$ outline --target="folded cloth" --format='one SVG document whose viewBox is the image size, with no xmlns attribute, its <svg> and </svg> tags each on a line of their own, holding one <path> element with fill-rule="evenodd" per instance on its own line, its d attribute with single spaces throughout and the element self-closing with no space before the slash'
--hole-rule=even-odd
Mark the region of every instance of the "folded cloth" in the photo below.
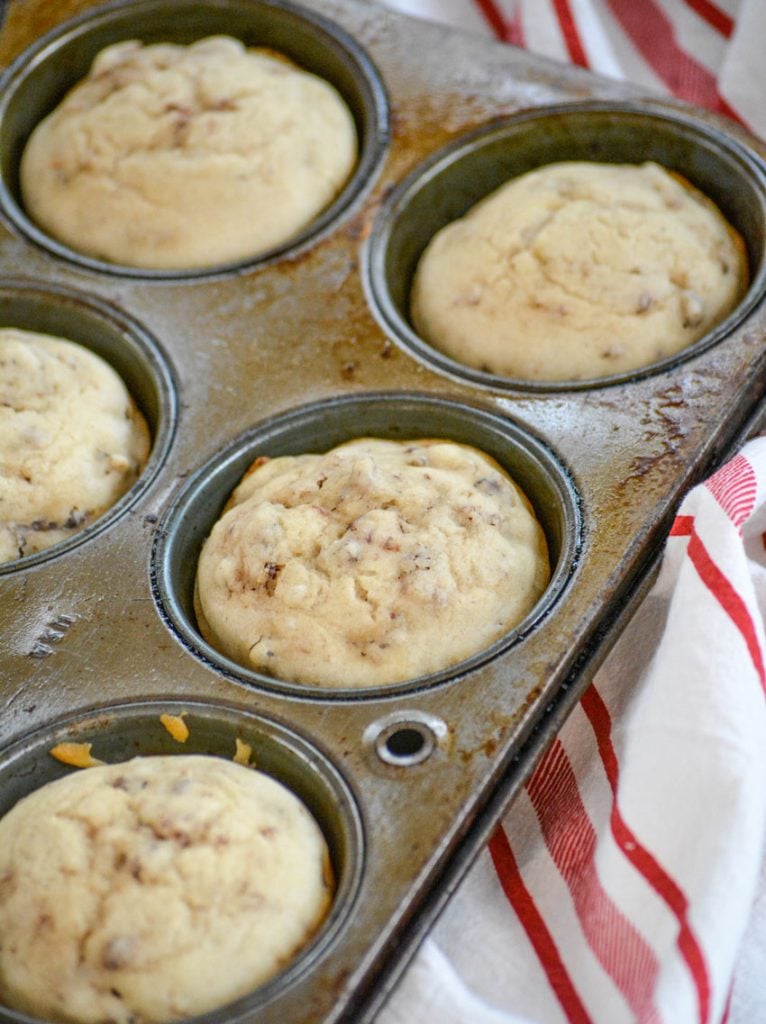
<svg viewBox="0 0 766 1024">
<path fill-rule="evenodd" d="M 763 857 L 766 828 L 766 685 L 764 625 L 766 618 L 766 438 L 758 438 L 685 499 L 674 523 L 656 584 L 453 899 L 378 1018 L 378 1024 L 511 1024 L 661 1022 L 668 1024 L 752 1024 L 766 1020 L 766 862 Z M 386 0 L 390 7 L 477 31 L 714 109 L 766 137 L 766 64 L 762 57 L 766 4 L 759 0 Z"/>
<path fill-rule="evenodd" d="M 458 892 L 379 1019 L 381 1024 L 553 1022 L 719 1022 L 727 1010 L 735 961 L 758 887 L 766 826 L 766 728 L 764 619 L 766 615 L 766 437 L 758 438 L 683 501 L 668 540 L 658 580 Z M 755 952 L 743 960 L 728 1021 L 766 1021 L 766 998 L 761 959 Z M 751 930 L 763 949 L 766 898 L 755 909 Z"/>
<path fill-rule="evenodd" d="M 757 134 L 766 137 L 766 63 L 763 59 L 763 41 L 766 36 L 766 4 L 761 0 L 383 0 L 389 7 L 423 18 L 445 22 L 466 30 L 482 32 L 554 59 L 574 63 L 605 75 L 631 82 L 725 114 L 743 123 Z"/>
</svg>

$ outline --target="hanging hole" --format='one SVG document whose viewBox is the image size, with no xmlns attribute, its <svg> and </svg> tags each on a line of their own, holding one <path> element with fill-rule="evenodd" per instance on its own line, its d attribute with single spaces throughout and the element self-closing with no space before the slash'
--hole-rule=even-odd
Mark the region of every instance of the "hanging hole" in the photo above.
<svg viewBox="0 0 766 1024">
<path fill-rule="evenodd" d="M 375 744 L 376 753 L 381 760 L 388 764 L 396 766 L 410 766 L 422 763 L 432 754 L 437 742 L 433 730 L 423 722 L 397 722 L 380 733 Z"/>
<path fill-rule="evenodd" d="M 420 730 L 412 728 L 404 728 L 396 731 L 389 736 L 386 741 L 386 749 L 391 756 L 398 758 L 416 757 L 423 749 L 426 743 L 425 737 Z"/>
</svg>

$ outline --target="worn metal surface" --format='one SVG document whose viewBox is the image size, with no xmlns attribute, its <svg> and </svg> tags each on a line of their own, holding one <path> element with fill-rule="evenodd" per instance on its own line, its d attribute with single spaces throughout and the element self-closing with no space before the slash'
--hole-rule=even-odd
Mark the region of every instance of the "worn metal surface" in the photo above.
<svg viewBox="0 0 766 1024">
<path fill-rule="evenodd" d="M 342 922 L 295 972 L 211 1020 L 303 1024 L 361 1019 L 373 1009 L 421 925 L 457 879 L 509 795 L 519 786 L 546 736 L 523 746 L 549 707 L 560 721 L 606 648 L 660 545 L 679 495 L 721 459 L 764 396 L 766 313 L 758 302 L 722 341 L 640 380 L 581 390 L 478 387 L 431 371 L 392 342 L 370 310 L 360 270 L 367 235 L 392 188 L 437 148 L 494 118 L 538 107 L 597 99 L 636 101 L 636 91 L 487 41 L 403 18 L 356 0 L 309 0 L 307 7 L 337 21 L 372 58 L 383 76 L 391 105 L 392 131 L 382 168 L 319 239 L 269 264 L 194 280 L 148 280 L 75 264 L 28 237 L 14 212 L 0 225 L 0 276 L 19 280 L 3 282 L 0 312 L 19 327 L 61 322 L 92 344 L 94 320 L 115 321 L 97 332 L 106 353 L 137 326 L 151 353 L 131 366 L 134 386 L 149 411 L 163 456 L 110 523 L 55 556 L 5 568 L 0 576 L 0 741 L 11 750 L 0 763 L 2 790 L 15 795 L 50 771 L 44 752 L 52 735 L 85 734 L 109 748 L 123 721 L 132 736 L 138 711 L 113 707 L 130 700 L 201 702 L 200 722 L 243 712 L 243 726 L 259 715 L 265 732 L 286 727 L 302 751 L 307 742 L 319 775 L 341 776 L 359 815 L 359 843 L 336 843 L 336 866 L 351 879 Z M 186 598 L 174 613 L 172 593 L 183 561 L 173 543 L 184 541 L 172 508 L 193 516 L 186 481 L 266 419 L 282 414 L 299 424 L 299 406 L 328 400 L 325 432 L 394 428 L 400 418 L 413 434 L 420 414 L 431 435 L 438 402 L 459 404 L 443 416 L 444 433 L 463 437 L 470 407 L 511 422 L 560 463 L 570 511 L 546 507 L 555 491 L 543 483 L 541 512 L 564 564 L 561 594 L 538 621 L 492 658 L 449 676 L 383 692 L 318 694 L 242 679 L 175 631 Z M 89 2 L 11 2 L 0 43 L 5 63 L 59 20 L 90 7 Z M 432 754 L 420 763 L 390 764 L 377 756 L 375 736 L 388 735 L 397 716 L 433 737 Z M 732 141 L 757 179 L 765 148 L 722 119 L 699 113 L 693 120 Z M 763 216 L 757 202 L 752 210 L 751 259 L 757 272 L 763 263 Z M 12 205 L 13 156 L 1 123 L 2 164 Z M 211 0 L 207 7 L 226 23 L 227 0 Z M 145 367 L 167 355 L 166 378 Z M 680 105 L 654 101 L 652 110 L 684 110 Z M 392 400 L 369 392 L 418 392 Z M 49 725 L 61 714 L 72 718 L 62 728 Z M 106 705 L 95 721 L 87 707 Z"/>
</svg>

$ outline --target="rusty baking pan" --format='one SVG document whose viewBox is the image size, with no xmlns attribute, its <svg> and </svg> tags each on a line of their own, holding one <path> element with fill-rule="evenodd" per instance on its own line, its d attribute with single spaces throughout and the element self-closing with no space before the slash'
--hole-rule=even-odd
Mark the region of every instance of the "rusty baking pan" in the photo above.
<svg viewBox="0 0 766 1024">
<path fill-rule="evenodd" d="M 152 460 L 132 491 L 93 529 L 43 555 L 4 566 L 0 602 L 0 768 L 2 808 L 64 769 L 47 754 L 51 742 L 85 737 L 112 759 L 169 749 L 154 719 L 162 709 L 185 710 L 198 748 L 222 754 L 234 729 L 247 730 L 271 771 L 303 794 L 323 825 L 344 887 L 334 917 L 301 961 L 239 1004 L 204 1016 L 207 1024 L 325 1024 L 371 1020 L 402 966 L 590 678 L 644 588 L 680 496 L 724 458 L 758 414 L 766 388 L 766 315 L 763 304 L 766 179 L 763 144 L 719 117 L 474 37 L 410 19 L 358 0 L 308 0 L 302 5 L 262 0 L 141 0 L 99 8 L 85 0 L 11 0 L 0 40 L 0 59 L 8 66 L 0 91 L 0 312 L 6 324 L 61 333 L 98 351 L 121 372 L 151 425 Z M 241 669 L 207 646 L 194 620 L 192 594 L 195 554 L 238 476 L 255 456 L 325 450 L 342 439 L 377 434 L 390 438 L 449 437 L 481 446 L 521 479 L 542 521 L 555 564 L 552 585 L 527 620 L 491 647 L 450 670 L 385 689 L 325 692 Z M 23 212 L 18 189 L 18 160 L 29 132 L 108 42 L 134 37 L 186 42 L 220 30 L 237 34 L 249 44 L 278 46 L 335 83 L 353 111 L 362 150 L 349 188 L 302 235 L 260 259 L 189 275 L 143 272 L 84 258 L 46 236 Z M 748 293 L 726 321 L 687 351 L 636 373 L 605 380 L 535 384 L 467 370 L 420 340 L 407 317 L 408 293 L 416 259 L 434 232 L 510 175 L 553 159 L 658 159 L 713 197 L 745 239 L 752 274 Z M 0 1009 L 0 1020 L 20 1021 L 18 1013 Z"/>
</svg>

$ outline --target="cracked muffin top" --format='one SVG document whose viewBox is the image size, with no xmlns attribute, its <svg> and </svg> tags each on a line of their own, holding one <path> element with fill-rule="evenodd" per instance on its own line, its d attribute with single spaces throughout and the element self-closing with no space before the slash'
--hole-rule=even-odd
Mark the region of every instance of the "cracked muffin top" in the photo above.
<svg viewBox="0 0 766 1024">
<path fill-rule="evenodd" d="M 64 339 L 13 328 L 0 328 L 0 562 L 6 562 L 48 548 L 86 527 L 113 505 L 132 485 L 146 462 L 150 447 L 149 429 L 120 377 L 109 364 L 87 348 Z"/>
<path fill-rule="evenodd" d="M 257 459 L 235 491 L 203 547 L 198 565 L 195 605 L 200 632 L 214 647 L 244 666 L 287 680 L 329 687 L 358 687 L 390 684 L 440 670 L 485 649 L 523 619 L 541 596 L 550 578 L 545 537 L 525 496 L 496 461 L 473 447 L 432 439 L 403 442 L 365 438 L 348 442 L 326 453 Z"/>
<path fill-rule="evenodd" d="M 656 164 L 628 165 L 569 162 L 547 165 L 511 180 L 434 236 L 421 257 L 413 283 L 410 311 L 415 328 L 424 339 L 461 363 L 497 374 L 527 380 L 561 381 L 597 378 L 643 367 L 680 350 L 703 336 L 732 311 L 747 290 L 748 272 L 744 243 L 713 203 L 681 177 Z"/>
<path fill-rule="evenodd" d="M 173 755 L 141 758 L 82 770 L 49 783 L 23 799 L 0 822 L 0 999 L 5 1005 L 43 1019 L 88 1024 L 138 1024 L 176 1020 L 212 1010 L 244 995 L 278 971 L 315 933 L 331 904 L 332 880 L 325 840 L 313 818 L 295 795 L 266 775 L 223 759 L 199 755 Z"/>
<path fill-rule="evenodd" d="M 253 257 L 285 242 L 309 224 L 339 194 L 355 165 L 357 150 L 356 130 L 350 111 L 332 85 L 298 67 L 282 55 L 265 49 L 249 49 L 233 38 L 217 35 L 186 46 L 128 41 L 109 46 L 97 56 L 87 77 L 70 91 L 58 107 L 35 128 L 24 151 L 20 171 L 23 203 L 30 217 L 57 240 L 86 255 L 115 263 L 150 269 L 196 269 Z"/>
</svg>

